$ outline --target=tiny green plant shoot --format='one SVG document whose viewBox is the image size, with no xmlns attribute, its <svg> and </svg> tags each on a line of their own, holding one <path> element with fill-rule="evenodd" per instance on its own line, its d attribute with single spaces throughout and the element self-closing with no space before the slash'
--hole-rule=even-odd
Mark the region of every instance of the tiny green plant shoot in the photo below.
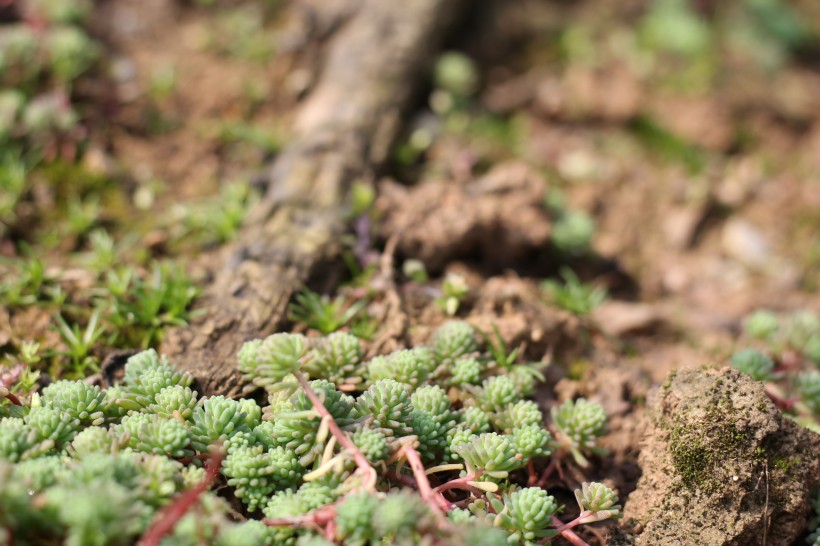
<svg viewBox="0 0 820 546">
<path fill-rule="evenodd" d="M 97 370 L 96 361 L 90 356 L 93 346 L 103 334 L 104 330 L 99 323 L 100 310 L 93 311 L 85 328 L 83 328 L 77 324 L 70 326 L 60 314 L 56 315 L 57 328 L 63 341 L 68 349 L 61 354 L 69 359 L 71 366 L 71 372 L 82 375 L 86 369 Z"/>
<path fill-rule="evenodd" d="M 328 296 L 321 295 L 306 288 L 295 296 L 295 300 L 290 307 L 289 318 L 294 321 L 301 322 L 325 335 L 332 333 L 349 324 L 362 310 L 366 304 L 366 300 L 360 300 L 349 304 L 345 297 L 341 294 L 332 299 Z"/>
<path fill-rule="evenodd" d="M 579 316 L 586 316 L 607 300 L 608 294 L 605 288 L 583 283 L 573 271 L 563 266 L 560 273 L 564 283 L 554 280 L 544 280 L 540 286 L 550 302 L 559 307 Z"/>
<path fill-rule="evenodd" d="M 583 399 L 569 400 L 552 409 L 552 431 L 537 404 L 529 398 L 536 380 L 531 367 L 513 362 L 515 356 L 498 343 L 490 353 L 482 352 L 474 329 L 464 322 L 449 322 L 437 330 L 429 344 L 365 360 L 358 338 L 340 331 L 318 339 L 283 333 L 245 343 L 238 355 L 239 368 L 254 387 L 263 388 L 268 400 L 264 408 L 251 398 L 200 397 L 191 387 L 192 380 L 151 349 L 129 358 L 121 383 L 104 389 L 84 381 L 57 381 L 38 391 L 21 366 L 0 376 L 0 541 L 21 544 L 63 543 L 71 546 L 137 544 L 144 546 L 348 544 L 545 544 L 560 536 L 577 546 L 586 544 L 575 531 L 576 527 L 619 516 L 616 492 L 601 483 L 585 483 L 575 492 L 578 508 L 568 519 L 558 517 L 564 508 L 538 483 L 568 455 L 582 467 L 599 451 L 596 440 L 605 430 L 606 417 L 601 406 Z"/>
<path fill-rule="evenodd" d="M 448 316 L 453 317 L 458 311 L 462 302 L 469 293 L 469 288 L 463 276 L 459 274 L 451 273 L 446 276 L 442 282 L 440 295 L 435 300 L 436 305 Z"/>
</svg>

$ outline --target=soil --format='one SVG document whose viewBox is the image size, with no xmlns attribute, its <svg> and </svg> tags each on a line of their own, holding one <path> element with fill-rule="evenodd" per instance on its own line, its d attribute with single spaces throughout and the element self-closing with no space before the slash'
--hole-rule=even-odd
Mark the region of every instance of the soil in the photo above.
<svg viewBox="0 0 820 546">
<path fill-rule="evenodd" d="M 568 491 L 582 480 L 607 479 L 616 487 L 629 515 L 640 520 L 649 508 L 671 510 L 661 499 L 632 496 L 651 457 L 667 454 L 656 442 L 657 414 L 646 415 L 651 391 L 658 402 L 652 412 L 669 411 L 669 393 L 691 381 L 723 380 L 758 401 L 763 395 L 737 374 L 723 371 L 696 376 L 683 371 L 722 368 L 737 345 L 744 316 L 756 309 L 820 311 L 820 85 L 816 53 L 779 66 L 775 74 L 728 63 L 720 66 L 726 73 L 705 94 L 661 83 L 609 50 L 570 62 L 558 55 L 562 29 L 628 29 L 646 2 L 487 1 L 486 11 L 475 10 L 450 44 L 476 59 L 482 85 L 466 113 L 485 120 L 502 120 L 497 131 L 438 129 L 438 137 L 409 165 L 393 165 L 378 175 L 376 208 L 370 219 L 370 254 L 381 258 L 366 290 L 373 299 L 367 311 L 381 322 L 371 341 L 371 351 L 384 351 L 426 340 L 433 329 L 450 318 L 436 302 L 442 278 L 460 274 L 469 288 L 455 315 L 488 332 L 495 326 L 510 347 L 521 347 L 525 359 L 550 363 L 540 402 L 545 407 L 569 397 L 585 396 L 604 405 L 611 422 L 603 444 L 611 455 L 597 458 L 585 473 L 568 469 L 560 485 Z M 276 150 L 230 144 L 214 136 L 221 125 L 238 122 L 262 126 L 280 141 L 314 77 L 311 48 L 333 24 L 309 19 L 296 0 L 263 22 L 274 54 L 262 62 L 229 55 L 207 44 L 219 33 L 221 11 L 172 0 L 102 0 L 93 27 L 114 58 L 112 77 L 102 78 L 114 106 L 96 113 L 100 120 L 86 161 L 103 169 L 130 173 L 130 196 L 160 180 L 163 188 L 151 210 L 169 210 L 173 203 L 215 193 L 221 182 L 260 171 Z M 573 267 L 581 279 L 608 288 L 611 298 L 589 316 L 579 317 L 548 303 L 538 283 L 555 276 L 563 264 Z M 556 218 L 543 203 L 556 189 L 569 209 L 586 211 L 597 223 L 588 254 L 564 255 L 550 242 Z M 0 311 L 0 346 L 32 332 L 54 335 L 35 311 L 29 315 Z M 404 262 L 421 260 L 433 281 L 417 284 L 401 273 Z M 168 66 L 175 71 L 176 82 L 170 94 L 152 97 L 149 91 Z M 716 522 L 714 544 L 759 543 L 727 533 Z M 787 422 L 767 406 L 767 433 L 780 435 Z M 426 97 L 420 97 L 411 125 L 430 117 Z M 803 523 L 796 508 L 787 535 L 798 540 Z M 820 27 L 820 14 L 809 5 L 806 18 L 816 33 Z M 193 252 L 182 257 L 196 274 L 204 265 Z M 815 437 L 798 446 L 786 441 L 781 449 L 806 450 Z M 256 10 L 252 2 L 228 2 L 242 9 Z M 658 390 L 673 370 L 678 374 L 671 385 Z M 147 236 L 161 249 L 162 231 Z M 593 544 L 598 532 L 578 531 Z M 342 292 L 356 296 L 363 289 L 348 287 Z M 673 543 L 647 538 L 638 544 Z M 759 478 L 749 469 L 743 480 Z"/>
</svg>

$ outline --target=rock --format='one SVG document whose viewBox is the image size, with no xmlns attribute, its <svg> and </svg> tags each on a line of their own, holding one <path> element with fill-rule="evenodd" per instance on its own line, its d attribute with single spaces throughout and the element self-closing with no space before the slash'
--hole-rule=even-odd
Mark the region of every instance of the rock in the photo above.
<svg viewBox="0 0 820 546">
<path fill-rule="evenodd" d="M 639 461 L 644 473 L 625 505 L 625 522 L 638 532 L 636 546 L 693 545 L 706 546 L 791 545 L 804 529 L 809 509 L 808 494 L 820 479 L 820 436 L 801 427 L 781 414 L 766 396 L 763 385 L 732 369 L 674 372 L 649 398 L 647 425 Z"/>
<path fill-rule="evenodd" d="M 654 305 L 643 303 L 637 303 L 614 300 L 605 302 L 593 311 L 593 318 L 603 332 L 614 337 L 648 331 L 665 321 Z"/>
<path fill-rule="evenodd" d="M 726 223 L 722 231 L 722 243 L 724 251 L 727 255 L 746 266 L 752 268 L 762 268 L 771 258 L 771 250 L 768 242 L 760 230 L 749 222 L 739 218 L 733 218 Z"/>
</svg>

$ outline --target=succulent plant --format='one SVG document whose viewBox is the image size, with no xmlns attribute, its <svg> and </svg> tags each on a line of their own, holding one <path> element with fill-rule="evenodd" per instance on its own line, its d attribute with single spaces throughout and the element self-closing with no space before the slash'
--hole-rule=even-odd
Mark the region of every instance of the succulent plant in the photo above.
<svg viewBox="0 0 820 546">
<path fill-rule="evenodd" d="M 261 387 L 268 388 L 281 381 L 287 376 L 301 368 L 301 360 L 305 352 L 305 340 L 303 336 L 296 334 L 273 334 L 261 342 L 253 341 L 244 344 L 239 353 L 239 368 L 252 382 Z"/>
<path fill-rule="evenodd" d="M 206 542 L 222 546 L 242 546 L 326 544 L 328 540 L 363 546 L 389 541 L 411 544 L 432 542 L 501 546 L 508 543 L 531 543 L 559 533 L 554 499 L 541 488 L 518 489 L 513 471 L 525 469 L 535 457 L 561 456 L 561 449 L 590 451 L 606 422 L 601 408 L 582 399 L 553 409 L 555 441 L 544 426 L 541 409 L 524 395 L 514 370 L 521 367 L 499 352 L 481 355 L 473 327 L 455 322 L 436 331 L 431 348 L 407 349 L 364 363 L 358 339 L 339 333 L 311 343 L 301 336 L 281 334 L 246 343 L 238 354 L 239 365 L 250 381 L 267 389 L 268 406 L 262 408 L 255 399 L 232 399 L 221 396 L 199 397 L 190 379 L 152 349 L 129 358 L 121 384 L 102 389 L 83 382 L 57 381 L 32 398 L 32 405 L 19 407 L 19 417 L 0 417 L 0 530 L 9 529 L 20 543 L 127 544 L 147 535 L 151 521 L 173 512 L 176 523 L 166 530 L 161 544 L 187 546 Z M 618 511 L 613 491 L 598 484 L 585 484 L 578 495 L 584 521 L 573 521 L 564 527 L 608 517 Z M 442 492 L 461 488 L 468 496 L 469 510 L 452 509 L 452 502 Z M 227 500 L 238 500 L 248 521 L 237 525 Z M 219 496 L 207 491 L 218 471 L 225 477 Z M 469 382 L 453 380 L 471 367 Z M 427 475 L 436 474 L 441 485 L 432 487 Z M 419 490 L 405 486 L 412 480 Z"/>
<path fill-rule="evenodd" d="M 551 411 L 552 420 L 557 432 L 556 439 L 560 446 L 569 450 L 577 463 L 585 468 L 589 463 L 583 452 L 601 453 L 603 451 L 595 445 L 597 438 L 605 432 L 607 420 L 606 413 L 601 405 L 581 398 L 576 401 L 568 400 L 558 407 L 553 407 Z"/>
<path fill-rule="evenodd" d="M 767 356 L 760 351 L 753 349 L 744 349 L 737 352 L 732 356 L 731 361 L 732 366 L 756 380 L 765 382 L 773 379 L 774 362 Z"/>
<path fill-rule="evenodd" d="M 535 544 L 537 540 L 553 536 L 557 533 L 552 527 L 552 517 L 558 510 L 558 506 L 554 498 L 541 488 L 533 487 L 519 489 L 503 497 L 503 504 L 499 503 L 496 517 L 496 525 L 506 529 L 511 532 L 508 541 L 513 544 L 519 543 L 530 544 Z"/>
</svg>

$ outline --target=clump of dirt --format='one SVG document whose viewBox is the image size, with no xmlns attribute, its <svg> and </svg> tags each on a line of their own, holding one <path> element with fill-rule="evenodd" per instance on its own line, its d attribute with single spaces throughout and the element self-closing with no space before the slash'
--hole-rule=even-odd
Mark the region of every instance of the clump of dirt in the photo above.
<svg viewBox="0 0 820 546">
<path fill-rule="evenodd" d="M 695 544 L 711 546 L 792 544 L 803 531 L 809 509 L 808 494 L 820 479 L 820 436 L 801 427 L 781 414 L 767 397 L 761 384 L 731 368 L 721 370 L 687 371 L 674 374 L 649 397 L 648 420 L 639 462 L 644 474 L 624 507 L 627 526 L 642 530 L 635 541 L 637 545 L 668 545 Z"/>
<path fill-rule="evenodd" d="M 398 249 L 401 254 L 419 259 L 431 270 L 439 271 L 448 263 L 456 259 L 479 256 L 481 262 L 491 266 L 518 262 L 546 244 L 549 239 L 551 223 L 543 206 L 547 183 L 535 169 L 521 162 L 510 162 L 499 165 L 473 183 L 462 185 L 452 181 L 431 180 L 410 188 L 391 182 L 384 183 L 381 188 L 380 209 L 384 215 L 380 226 L 383 238 L 398 237 Z"/>
</svg>

